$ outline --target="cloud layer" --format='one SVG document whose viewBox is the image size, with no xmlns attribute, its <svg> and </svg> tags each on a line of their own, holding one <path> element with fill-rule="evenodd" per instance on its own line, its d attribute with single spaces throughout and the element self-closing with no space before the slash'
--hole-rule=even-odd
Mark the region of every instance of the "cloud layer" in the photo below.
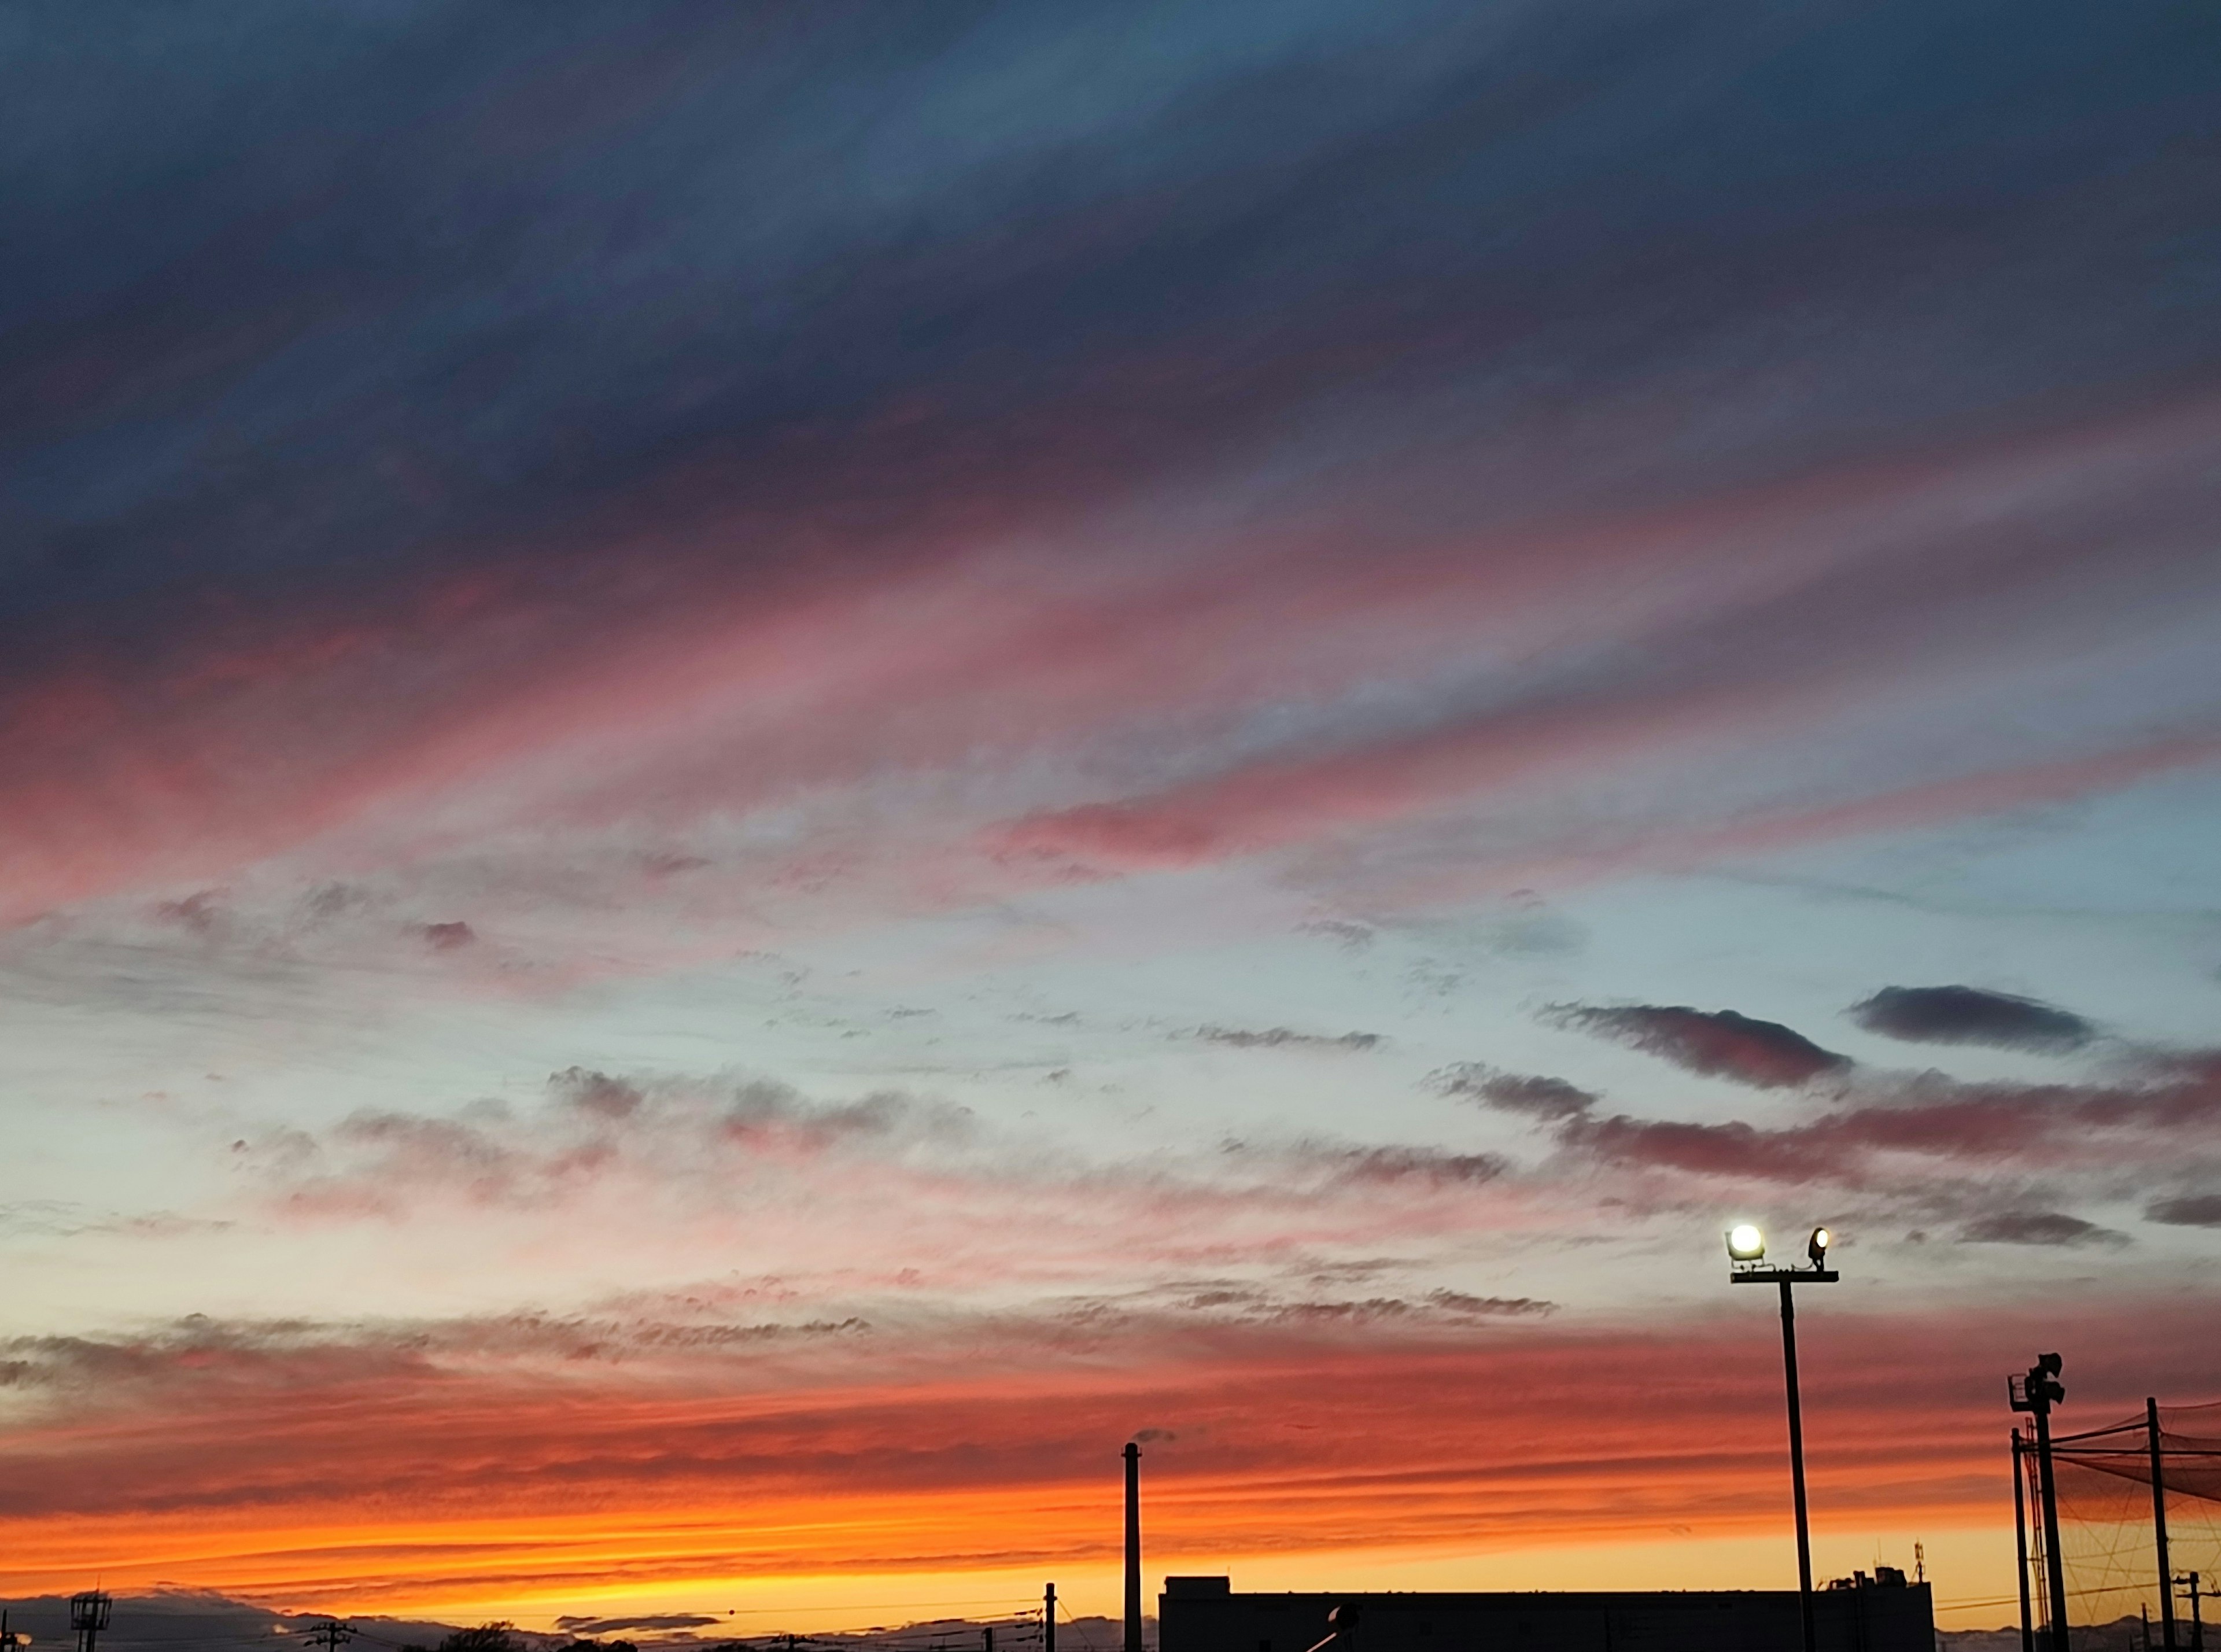
<svg viewBox="0 0 2221 1652">
<path fill-rule="evenodd" d="M 2068 1321 L 2101 1392 L 2205 1380 L 2195 1336 L 2125 1368 L 2135 1303 L 2184 1304 L 2221 1180 L 2210 828 L 2221 752 L 2221 22 L 2197 10 L 1904 1 L 1768 13 L 1703 0 L 1116 9 L 635 7 L 586 1 L 503 15 L 439 4 L 287 13 L 51 8 L 0 19 L 0 168 L 15 257 L 0 310 L 0 1029 L 10 1166 L 0 1455 L 18 1587 L 177 1578 L 303 1603 L 532 1602 L 591 1621 L 683 1615 L 695 1580 L 1099 1561 L 1117 1443 L 1148 1429 L 1170 1553 L 1313 1552 L 1362 1533 L 1432 1553 L 1774 1519 L 1778 1464 L 1749 1430 L 1765 1331 L 1717 1317 L 1723 1222 L 1836 1219 L 1874 1303 L 1839 1342 L 1813 1433 L 1828 1506 L 1999 1524 L 1994 1379 Z M 1835 1051 L 1843 1011 L 1922 1070 Z"/>
</svg>

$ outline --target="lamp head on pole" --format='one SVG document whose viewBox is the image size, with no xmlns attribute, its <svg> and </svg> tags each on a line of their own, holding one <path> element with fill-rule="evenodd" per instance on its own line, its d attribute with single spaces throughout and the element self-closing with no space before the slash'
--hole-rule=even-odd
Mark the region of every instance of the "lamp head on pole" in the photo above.
<svg viewBox="0 0 2221 1652">
<path fill-rule="evenodd" d="M 2065 1389 L 2059 1379 L 2063 1368 L 2062 1358 L 2055 1352 L 2041 1355 L 2036 1363 L 2024 1374 L 2009 1379 L 2009 1398 L 2011 1410 L 2034 1413 L 2042 1417 L 2052 1406 L 2065 1400 Z"/>
<path fill-rule="evenodd" d="M 1803 1256 L 1769 1261 L 1767 1239 L 1763 1229 L 1755 1223 L 1743 1222 L 1732 1225 L 1724 1236 L 1730 1263 L 1730 1283 L 1777 1283 L 1785 1286 L 1802 1283 L 1832 1283 L 1839 1277 L 1829 1261 L 1837 1236 L 1825 1225 L 1808 1230 Z"/>
</svg>

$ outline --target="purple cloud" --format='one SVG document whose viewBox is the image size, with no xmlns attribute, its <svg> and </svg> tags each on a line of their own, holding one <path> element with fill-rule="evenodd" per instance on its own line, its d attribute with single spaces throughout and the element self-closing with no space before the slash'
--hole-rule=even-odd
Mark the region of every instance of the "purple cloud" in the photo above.
<svg viewBox="0 0 2221 1652">
<path fill-rule="evenodd" d="M 2041 1051 L 2067 1051 L 2082 1047 L 2096 1035 L 2093 1026 L 2080 1016 L 2036 999 L 1959 985 L 1927 987 L 1885 987 L 1848 1011 L 1860 1027 L 1881 1036 L 1911 1042 L 1973 1044 Z"/>
</svg>

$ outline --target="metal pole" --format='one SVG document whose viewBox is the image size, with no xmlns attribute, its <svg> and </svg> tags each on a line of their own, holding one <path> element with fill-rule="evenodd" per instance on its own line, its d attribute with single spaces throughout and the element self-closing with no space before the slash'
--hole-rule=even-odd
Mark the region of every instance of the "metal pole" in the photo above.
<svg viewBox="0 0 2221 1652">
<path fill-rule="evenodd" d="M 2155 1398 L 2147 1397 L 2147 1421 L 2158 1574 L 2162 1580 L 2161 1599 L 2164 1652 L 2176 1652 L 2176 1633 L 2171 1580 L 2172 1574 L 2166 1516 L 2162 1452 L 2159 1416 Z"/>
<path fill-rule="evenodd" d="M 1143 1652 L 1142 1606 L 1142 1600 L 1138 1478 L 1139 1444 L 1130 1442 L 1124 1448 L 1126 1482 L 1126 1556 L 1124 1599 L 1124 1652 Z"/>
<path fill-rule="evenodd" d="M 1795 1341 L 1793 1298 L 1791 1280 L 1784 1276 L 1780 1284 L 1787 1397 L 1787 1407 L 1798 1550 L 1799 1599 L 1803 1652 L 1816 1652 L 1816 1643 L 1799 1393 Z"/>
<path fill-rule="evenodd" d="M 2011 1438 L 2015 1516 L 2022 1652 L 2036 1652 L 2030 1584 L 2030 1564 L 2026 1517 L 2023 1438 L 2018 1427 L 2013 1428 Z"/>
<path fill-rule="evenodd" d="M 2035 1409 L 2039 1475 L 2039 1483 L 2049 1605 L 2053 1624 L 2053 1652 L 2069 1652 L 2066 1594 L 2056 1504 L 2055 1486 L 2049 1423 L 2049 1403 Z"/>
<path fill-rule="evenodd" d="M 1054 1581 L 1046 1585 L 1044 1605 L 1043 1652 L 1055 1652 L 1056 1642 L 1056 1595 Z"/>
</svg>

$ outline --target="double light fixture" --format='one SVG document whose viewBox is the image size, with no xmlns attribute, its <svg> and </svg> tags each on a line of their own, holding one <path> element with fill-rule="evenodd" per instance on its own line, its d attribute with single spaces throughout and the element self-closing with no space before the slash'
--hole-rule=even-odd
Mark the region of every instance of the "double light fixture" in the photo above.
<svg viewBox="0 0 2221 1652">
<path fill-rule="evenodd" d="M 1753 1223 L 1736 1223 L 1727 1235 L 1727 1248 L 1731 1260 L 1739 1262 L 1757 1262 L 1764 1260 L 1766 1254 L 1766 1240 L 1762 1230 Z M 1813 1229 L 1808 1237 L 1806 1254 L 1815 1268 L 1824 1267 L 1827 1251 L 1832 1242 L 1832 1235 L 1825 1226 Z"/>
</svg>

